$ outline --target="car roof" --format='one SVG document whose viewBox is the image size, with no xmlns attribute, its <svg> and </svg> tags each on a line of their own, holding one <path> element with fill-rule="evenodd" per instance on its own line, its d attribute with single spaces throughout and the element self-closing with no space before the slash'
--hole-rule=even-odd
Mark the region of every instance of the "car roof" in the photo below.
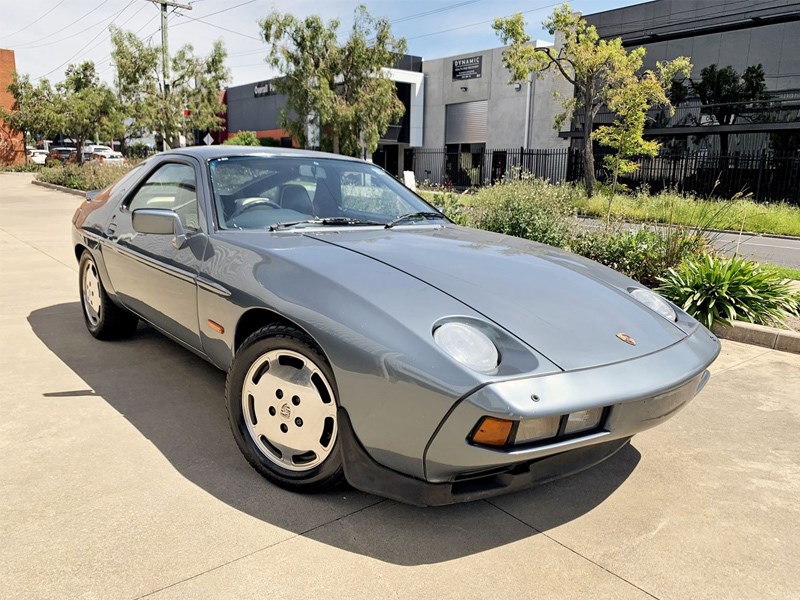
<svg viewBox="0 0 800 600">
<path fill-rule="evenodd" d="M 276 157 L 310 158 L 331 159 L 355 162 L 364 162 L 356 158 L 323 152 L 302 149 L 274 147 L 237 146 L 231 145 L 216 145 L 212 146 L 197 146 L 167 150 L 159 155 L 171 155 L 192 156 L 204 160 L 211 160 L 220 158 L 240 156 Z"/>
</svg>

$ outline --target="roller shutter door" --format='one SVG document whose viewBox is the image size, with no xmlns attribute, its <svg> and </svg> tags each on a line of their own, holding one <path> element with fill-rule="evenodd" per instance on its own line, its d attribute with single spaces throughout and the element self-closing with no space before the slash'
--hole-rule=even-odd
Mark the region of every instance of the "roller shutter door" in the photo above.
<svg viewBox="0 0 800 600">
<path fill-rule="evenodd" d="M 485 143 L 487 136 L 487 123 L 488 100 L 446 105 L 445 144 L 471 143 Z"/>
</svg>

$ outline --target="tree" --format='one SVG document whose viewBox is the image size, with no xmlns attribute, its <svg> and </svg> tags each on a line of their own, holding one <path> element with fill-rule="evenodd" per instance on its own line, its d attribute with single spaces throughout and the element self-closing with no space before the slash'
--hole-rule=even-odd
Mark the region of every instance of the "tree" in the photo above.
<svg viewBox="0 0 800 600">
<path fill-rule="evenodd" d="M 524 81 L 532 74 L 539 76 L 548 71 L 558 72 L 575 87 L 575 95 L 563 101 L 564 112 L 557 118 L 555 125 L 558 129 L 564 121 L 574 115 L 582 116 L 584 152 L 584 177 L 587 193 L 593 196 L 595 185 L 595 171 L 592 138 L 594 121 L 600 108 L 609 101 L 609 92 L 632 80 L 636 71 L 641 65 L 645 50 L 640 47 L 628 53 L 622 45 L 621 39 L 604 40 L 600 38 L 594 26 L 589 26 L 580 15 L 572 11 L 568 4 L 563 4 L 542 24 L 552 36 L 556 34 L 558 47 L 535 48 L 530 44 L 531 38 L 525 32 L 525 22 L 521 12 L 511 17 L 495 19 L 493 26 L 503 43 L 510 46 L 503 54 L 504 65 L 511 73 L 513 81 Z"/>
<path fill-rule="evenodd" d="M 288 101 L 281 114 L 281 124 L 302 146 L 315 145 L 308 135 L 308 127 L 317 128 L 335 153 L 357 155 L 362 149 L 371 154 L 377 147 L 378 141 L 389 125 L 403 117 L 404 107 L 397 97 L 395 85 L 381 69 L 393 65 L 406 49 L 406 40 L 392 36 L 389 19 L 372 17 L 363 5 L 356 10 L 353 25 L 347 40 L 341 43 L 336 39 L 340 22 L 334 19 L 324 23 L 320 16 L 313 15 L 301 20 L 292 15 L 273 12 L 261 22 L 264 38 L 270 46 L 267 62 L 285 74 L 274 83 L 277 91 L 287 95 Z"/>
<path fill-rule="evenodd" d="M 640 74 L 636 74 L 641 67 L 641 59 L 628 80 L 623 82 L 606 92 L 606 107 L 617 115 L 611 125 L 599 127 L 593 134 L 593 138 L 602 145 L 612 148 L 616 152 L 605 157 L 604 162 L 612 172 L 612 193 L 609 197 L 607 219 L 610 219 L 611 202 L 616 189 L 619 175 L 630 174 L 639 168 L 636 157 L 657 155 L 660 145 L 656 140 L 644 140 L 643 134 L 649 111 L 653 106 L 663 106 L 673 115 L 674 110 L 667 96 L 667 92 L 676 76 L 687 77 L 691 71 L 692 66 L 687 57 L 680 57 L 672 61 L 664 62 L 657 61 L 655 71 L 647 70 Z"/>
<path fill-rule="evenodd" d="M 693 95 L 699 98 L 704 108 L 701 114 L 711 114 L 718 125 L 733 125 L 740 116 L 746 118 L 748 104 L 770 98 L 766 87 L 764 70 L 761 64 L 747 67 L 742 75 L 730 66 L 720 69 L 715 63 L 702 69 L 698 81 L 688 77 L 683 81 L 675 83 L 670 93 L 674 104 L 678 104 Z M 720 155 L 727 158 L 729 151 L 729 133 L 720 132 Z"/>
<path fill-rule="evenodd" d="M 139 133 L 158 132 L 169 147 L 178 147 L 180 134 L 184 131 L 194 129 L 215 131 L 221 129 L 223 121 L 220 114 L 225 108 L 220 99 L 220 92 L 230 76 L 225 64 L 227 53 L 221 41 L 215 42 L 212 50 L 207 57 L 196 56 L 191 45 L 184 46 L 171 59 L 170 78 L 164 81 L 160 47 L 147 45 L 132 33 L 112 27 L 112 58 L 116 70 L 115 81 L 124 110 L 131 120 L 128 128 Z"/>
<path fill-rule="evenodd" d="M 37 86 L 31 82 L 29 76 L 25 74 L 14 73 L 12 82 L 7 88 L 14 98 L 14 105 L 12 111 L 7 111 L 0 107 L 0 117 L 10 129 L 22 133 L 24 137 L 32 137 L 36 139 L 40 139 L 53 137 L 60 131 L 62 124 L 61 114 L 58 108 L 58 95 L 47 79 L 41 79 Z"/>
<path fill-rule="evenodd" d="M 83 154 L 81 150 L 86 141 L 98 135 L 100 131 L 109 126 L 116 109 L 116 98 L 110 88 L 100 82 L 93 62 L 87 61 L 78 65 L 70 65 L 65 72 L 65 80 L 55 86 L 60 96 L 57 103 L 61 117 L 61 130 L 75 140 L 79 162 L 83 162 Z"/>
</svg>

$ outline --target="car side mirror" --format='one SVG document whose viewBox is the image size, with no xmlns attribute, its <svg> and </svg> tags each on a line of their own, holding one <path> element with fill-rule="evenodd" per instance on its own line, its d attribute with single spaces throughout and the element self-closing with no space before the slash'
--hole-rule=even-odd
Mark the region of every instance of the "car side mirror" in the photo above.
<svg viewBox="0 0 800 600">
<path fill-rule="evenodd" d="M 152 208 L 144 208 L 140 209 L 135 209 L 132 214 L 132 224 L 134 231 L 139 233 L 161 235 L 173 235 L 173 246 L 177 249 L 181 249 L 186 245 L 187 239 L 185 231 L 178 214 L 173 211 L 168 209 Z"/>
</svg>

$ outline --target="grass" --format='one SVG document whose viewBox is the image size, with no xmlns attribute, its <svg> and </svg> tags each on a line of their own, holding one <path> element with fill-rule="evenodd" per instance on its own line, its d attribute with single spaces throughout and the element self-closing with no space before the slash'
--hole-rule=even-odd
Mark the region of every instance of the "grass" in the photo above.
<svg viewBox="0 0 800 600">
<path fill-rule="evenodd" d="M 793 280 L 800 281 L 800 269 L 796 269 L 772 264 L 768 264 L 762 263 L 762 267 L 766 270 L 774 272 L 778 275 L 784 279 L 788 279 Z"/>
<path fill-rule="evenodd" d="M 737 198 L 730 200 L 709 200 L 671 192 L 664 192 L 654 195 L 642 193 L 614 195 L 611 213 L 613 219 L 640 222 L 670 223 L 707 228 L 785 235 L 800 236 L 800 207 L 782 203 L 758 203 L 746 198 Z M 568 184 L 536 186 L 540 195 L 551 195 L 567 199 L 576 214 L 601 218 L 605 218 L 608 204 L 608 196 L 600 193 L 589 199 L 580 187 Z M 442 205 L 454 202 L 465 205 L 481 202 L 481 198 L 490 188 L 482 188 L 473 193 L 465 194 L 437 191 L 421 191 L 422 196 L 435 205 Z"/>
</svg>

